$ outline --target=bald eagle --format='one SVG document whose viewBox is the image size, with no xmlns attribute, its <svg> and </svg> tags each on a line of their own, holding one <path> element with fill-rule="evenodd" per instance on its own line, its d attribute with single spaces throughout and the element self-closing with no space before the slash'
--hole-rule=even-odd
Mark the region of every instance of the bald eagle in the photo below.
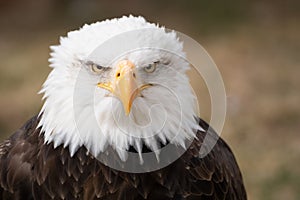
<svg viewBox="0 0 300 200">
<path fill-rule="evenodd" d="M 141 17 L 128 16 L 83 26 L 80 30 L 69 32 L 67 36 L 60 39 L 60 45 L 51 47 L 52 51 L 50 61 L 52 69 L 42 88 L 44 104 L 39 114 L 31 119 L 22 127 L 0 145 L 0 199 L 121 199 L 131 200 L 142 199 L 215 199 L 246 200 L 246 194 L 240 170 L 232 152 L 229 147 L 214 131 L 208 124 L 198 117 L 195 107 L 195 97 L 190 87 L 186 72 L 189 68 L 182 45 L 174 32 L 169 32 L 164 28 L 146 21 Z M 199 152 L 204 143 L 204 139 L 208 134 L 217 140 L 211 151 L 205 156 L 200 156 Z M 173 150 L 164 154 L 164 149 L 173 145 Z M 151 161 L 152 152 L 155 159 Z M 128 160 L 131 168 L 127 168 Z M 180 149 L 185 149 L 180 154 Z"/>
</svg>

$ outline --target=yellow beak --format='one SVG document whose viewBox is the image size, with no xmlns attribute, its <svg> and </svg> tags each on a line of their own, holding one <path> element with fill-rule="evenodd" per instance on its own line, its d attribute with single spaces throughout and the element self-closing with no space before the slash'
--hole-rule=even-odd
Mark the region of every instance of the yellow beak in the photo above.
<svg viewBox="0 0 300 200">
<path fill-rule="evenodd" d="M 127 60 L 122 60 L 124 61 L 119 62 L 117 66 L 117 70 L 115 76 L 115 77 L 112 83 L 98 83 L 98 87 L 100 87 L 108 90 L 115 96 L 119 98 L 123 105 L 124 110 L 126 115 L 129 115 L 131 108 L 133 102 L 138 95 L 139 93 L 139 89 L 138 85 L 136 81 L 136 75 L 135 71 L 136 71 L 135 65 L 131 62 Z"/>
</svg>

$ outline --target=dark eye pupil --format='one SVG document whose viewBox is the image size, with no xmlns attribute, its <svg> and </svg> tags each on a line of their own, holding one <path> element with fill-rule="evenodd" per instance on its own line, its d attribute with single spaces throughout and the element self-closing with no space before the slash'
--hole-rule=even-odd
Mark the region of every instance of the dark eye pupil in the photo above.
<svg viewBox="0 0 300 200">
<path fill-rule="evenodd" d="M 99 70 L 102 69 L 102 66 L 98 65 L 96 66 L 98 70 L 99 68 Z"/>
</svg>

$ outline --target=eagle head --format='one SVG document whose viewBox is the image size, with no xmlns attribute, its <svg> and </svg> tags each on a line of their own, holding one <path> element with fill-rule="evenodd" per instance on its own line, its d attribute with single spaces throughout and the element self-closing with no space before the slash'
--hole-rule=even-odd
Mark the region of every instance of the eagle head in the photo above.
<svg viewBox="0 0 300 200">
<path fill-rule="evenodd" d="M 186 71 L 190 68 L 183 50 L 183 44 L 179 40 L 174 31 L 168 31 L 163 27 L 147 22 L 141 17 L 130 16 L 95 23 L 90 25 L 84 25 L 81 29 L 69 32 L 66 37 L 61 37 L 59 46 L 51 46 L 52 52 L 49 60 L 52 70 L 44 84 L 41 91 L 44 95 L 44 104 L 40 113 L 41 118 L 39 126 L 44 133 L 45 143 L 53 143 L 55 147 L 62 145 L 69 148 L 71 156 L 83 145 L 95 156 L 112 146 L 122 160 L 126 160 L 127 151 L 132 147 L 141 155 L 144 146 L 153 151 L 159 150 L 161 146 L 170 143 L 185 147 L 185 140 L 192 140 L 195 136 L 195 131 L 198 127 L 195 117 L 197 113 L 195 106 L 195 97 L 190 86 Z"/>
</svg>

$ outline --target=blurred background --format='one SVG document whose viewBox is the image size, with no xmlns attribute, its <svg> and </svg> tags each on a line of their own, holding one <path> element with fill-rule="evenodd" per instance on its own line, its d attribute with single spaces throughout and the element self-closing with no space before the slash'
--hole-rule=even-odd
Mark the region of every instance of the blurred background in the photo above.
<svg viewBox="0 0 300 200">
<path fill-rule="evenodd" d="M 199 42 L 206 49 L 218 66 L 224 80 L 228 98 L 228 110 L 225 126 L 222 135 L 232 148 L 236 156 L 244 177 L 249 199 L 258 200 L 281 199 L 296 200 L 300 199 L 300 93 L 300 1 L 283 0 L 226 1 L 209 1 L 151 0 L 96 1 L 62 0 L 0 0 L 0 141 L 2 141 L 16 130 L 28 119 L 39 112 L 42 105 L 41 96 L 37 94 L 50 70 L 48 66 L 49 46 L 58 44 L 59 36 L 65 36 L 68 31 L 76 29 L 84 24 L 130 14 L 143 16 L 148 20 L 187 34 Z M 200 95 L 201 116 L 208 121 L 210 116 L 209 99 L 204 91 L 206 87 L 199 83 L 195 89 Z"/>
</svg>

